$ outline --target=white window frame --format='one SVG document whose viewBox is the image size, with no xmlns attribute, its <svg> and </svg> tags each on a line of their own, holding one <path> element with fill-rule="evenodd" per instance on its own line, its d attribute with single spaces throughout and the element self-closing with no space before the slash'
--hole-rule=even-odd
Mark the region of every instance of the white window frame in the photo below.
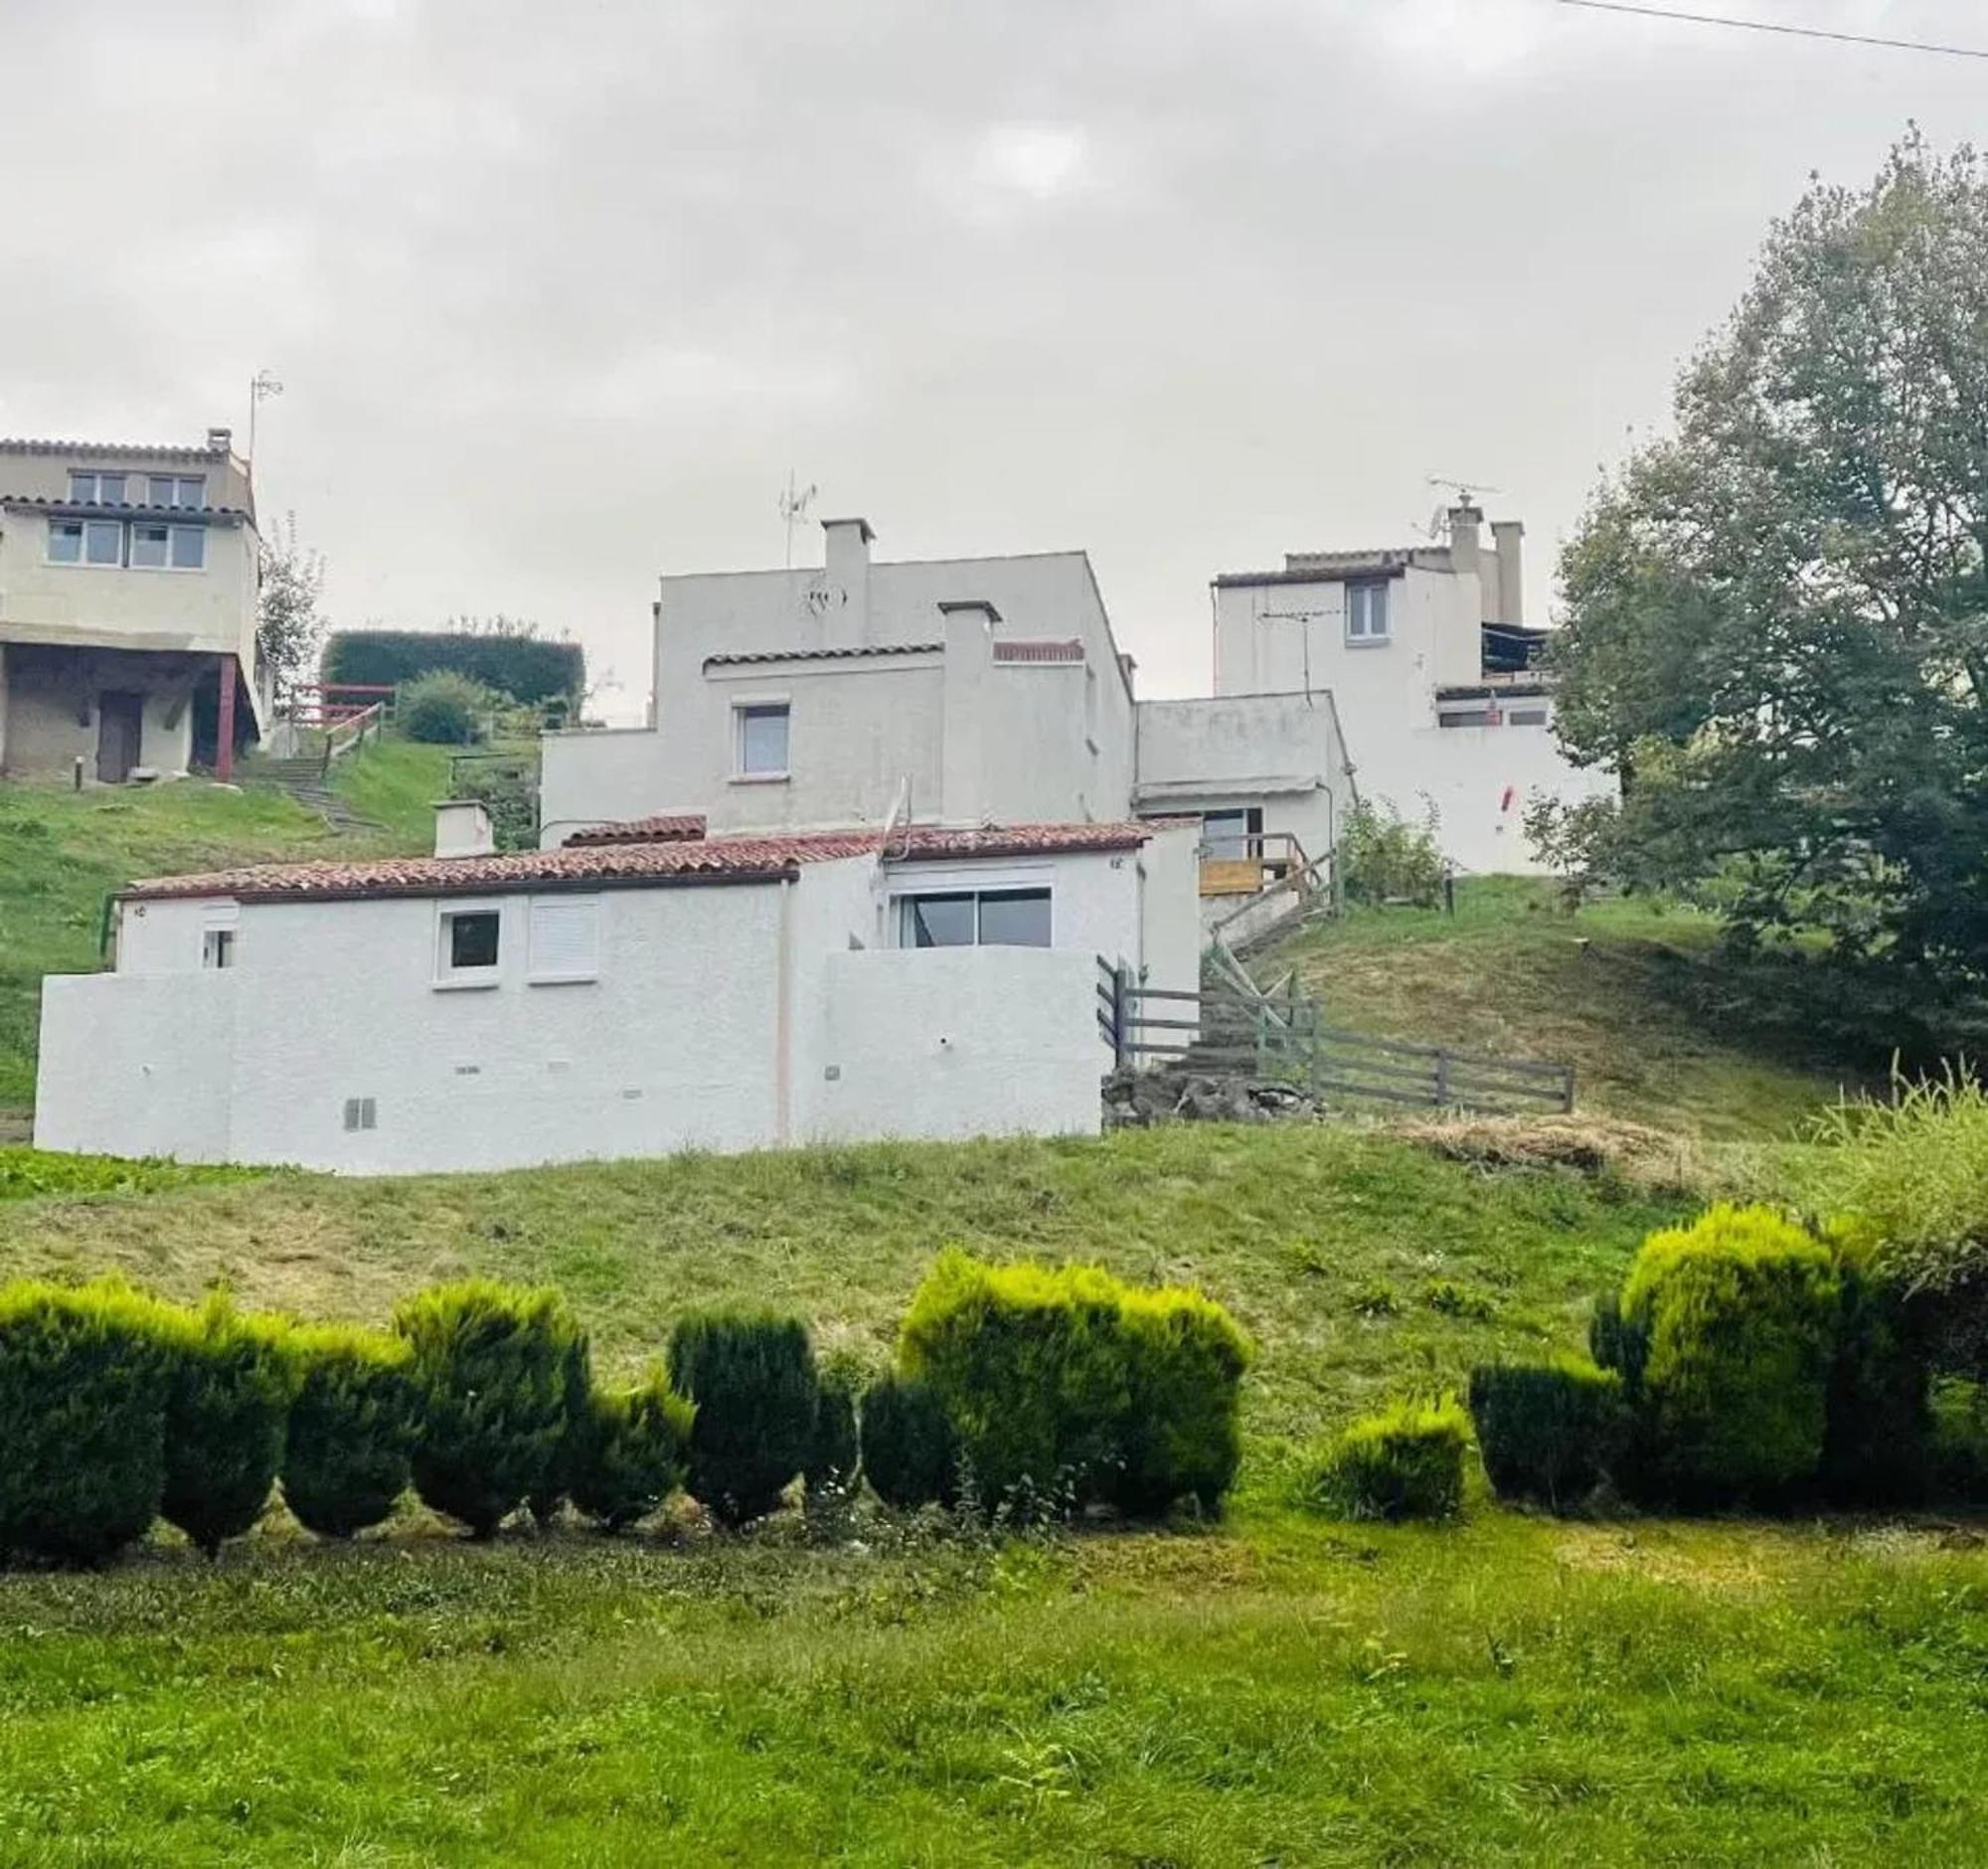
<svg viewBox="0 0 1988 1869">
<path fill-rule="evenodd" d="M 504 966 L 508 933 L 501 903 L 484 900 L 455 900 L 437 908 L 433 932 L 433 986 L 438 990 L 488 990 L 499 986 Z M 485 915 L 494 916 L 499 924 L 496 960 L 488 966 L 456 967 L 451 960 L 453 935 L 452 927 L 456 920 Z"/>
<path fill-rule="evenodd" d="M 974 915 L 974 939 L 969 943 L 952 943 L 957 946 L 1010 946 L 1018 943 L 988 943 L 981 939 L 982 904 L 986 897 L 1037 895 L 1045 897 L 1049 916 L 1049 938 L 1041 944 L 1043 948 L 1055 947 L 1057 929 L 1056 891 L 1053 879 L 1041 878 L 986 880 L 964 880 L 934 878 L 924 886 L 894 891 L 891 900 L 891 929 L 894 945 L 911 951 L 938 951 L 918 948 L 911 935 L 910 920 L 913 904 L 932 898 L 972 898 Z"/>
<path fill-rule="evenodd" d="M 1345 588 L 1345 643 L 1350 648 L 1368 648 L 1385 646 L 1392 641 L 1391 579 L 1349 581 Z M 1374 608 L 1378 602 L 1380 614 L 1379 628 L 1374 627 Z"/>
<path fill-rule="evenodd" d="M 52 517 L 47 521 L 48 531 L 45 547 L 45 562 L 51 566 L 80 567 L 85 563 L 83 555 L 85 547 L 85 520 Z M 59 532 L 74 529 L 76 554 L 73 558 L 58 557 L 53 550 Z"/>
<path fill-rule="evenodd" d="M 792 757 L 792 710 L 790 700 L 784 696 L 738 697 L 732 701 L 732 783 L 782 783 L 790 779 Z M 746 736 L 748 716 L 775 714 L 784 716 L 786 764 L 779 768 L 749 769 L 746 763 Z"/>
<path fill-rule="evenodd" d="M 171 510 L 198 510 L 205 505 L 205 477 L 170 474 L 147 474 L 146 479 L 147 496 L 155 495 L 163 483 L 168 493 L 167 499 L 148 497 L 147 504 Z M 188 488 L 192 489 L 193 498 L 186 497 Z"/>
<path fill-rule="evenodd" d="M 603 910 L 601 895 L 553 894 L 528 899 L 526 919 L 527 931 L 527 982 L 531 985 L 582 984 L 596 982 L 599 977 Z M 592 951 L 590 961 L 582 967 L 554 968 L 541 965 L 538 947 L 538 921 L 541 908 L 564 908 L 571 911 L 587 910 L 592 918 Z"/>
<path fill-rule="evenodd" d="M 205 527 L 172 524 L 165 521 L 143 520 L 131 522 L 127 530 L 125 568 L 134 571 L 183 575 L 198 575 L 205 572 Z M 136 562 L 137 534 L 142 531 L 158 531 L 164 534 L 165 560 L 158 565 L 141 565 Z M 182 535 L 191 535 L 201 540 L 199 564 L 189 565 L 174 563 Z"/>
<path fill-rule="evenodd" d="M 70 469 L 69 501 L 73 504 L 130 504 L 130 483 L 135 476 L 127 470 L 83 470 Z M 125 493 L 119 500 L 107 501 L 102 496 L 102 485 L 105 479 L 116 480 L 122 484 Z M 80 482 L 87 482 L 89 490 L 85 493 L 80 490 Z"/>
<path fill-rule="evenodd" d="M 236 965 L 239 943 L 237 924 L 230 922 L 211 924 L 202 930 L 201 963 L 204 970 L 230 970 Z"/>
</svg>

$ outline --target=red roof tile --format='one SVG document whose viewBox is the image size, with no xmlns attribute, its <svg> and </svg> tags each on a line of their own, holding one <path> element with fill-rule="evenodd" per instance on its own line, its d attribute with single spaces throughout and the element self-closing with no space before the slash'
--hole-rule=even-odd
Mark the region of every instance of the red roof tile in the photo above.
<svg viewBox="0 0 1988 1869">
<path fill-rule="evenodd" d="M 707 822 L 703 814 L 657 814 L 633 820 L 607 822 L 572 833 L 563 840 L 566 848 L 621 843 L 676 842 L 700 840 L 706 835 Z"/>
<path fill-rule="evenodd" d="M 1024 639 L 1008 638 L 993 643 L 992 660 L 997 663 L 1035 663 L 1056 664 L 1080 663 L 1085 660 L 1081 639 Z"/>
<path fill-rule="evenodd" d="M 767 882 L 793 877 L 799 864 L 875 855 L 884 847 L 881 827 L 684 841 L 623 842 L 478 857 L 406 857 L 364 862 L 270 865 L 135 881 L 122 892 L 123 899 L 144 900 L 226 897 L 244 901 L 317 900 L 502 893 L 525 889 L 566 889 Z M 917 826 L 891 833 L 888 861 L 1027 856 L 1136 849 L 1153 833 L 1149 823 L 1122 822 L 949 828 Z"/>
</svg>

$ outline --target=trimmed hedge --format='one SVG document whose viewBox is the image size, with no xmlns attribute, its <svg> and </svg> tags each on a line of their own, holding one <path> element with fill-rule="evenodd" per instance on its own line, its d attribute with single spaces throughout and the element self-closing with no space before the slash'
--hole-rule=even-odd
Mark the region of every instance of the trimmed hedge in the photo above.
<svg viewBox="0 0 1988 1869">
<path fill-rule="evenodd" d="M 595 1396 L 589 1341 L 583 1332 L 577 1332 L 563 1343 L 561 1358 L 561 1373 L 565 1396 L 566 1427 L 542 1474 L 528 1494 L 527 1504 L 541 1526 L 551 1523 L 563 1502 L 572 1495 L 575 1481 L 589 1452 L 586 1437 L 592 1432 Z"/>
<path fill-rule="evenodd" d="M 569 1364 L 581 1329 L 558 1292 L 476 1279 L 428 1289 L 399 1306 L 394 1327 L 410 1346 L 420 1428 L 412 1458 L 414 1482 L 424 1503 L 485 1539 L 556 1470 L 569 1421 Z"/>
<path fill-rule="evenodd" d="M 904 1322 L 899 1356 L 904 1373 L 927 1384 L 956 1431 L 976 1484 L 990 1501 L 1042 1498 L 1068 1486 L 1077 1499 L 1105 1498 L 1129 1513 L 1154 1515 L 1184 1495 L 1215 1511 L 1234 1478 L 1240 1451 L 1240 1380 L 1250 1356 L 1246 1340 L 1223 1308 L 1192 1289 L 1139 1290 L 1088 1265 L 1053 1269 L 1029 1262 L 991 1267 L 954 1250 L 943 1255 L 921 1285 Z"/>
<path fill-rule="evenodd" d="M 1468 1405 L 1487 1477 L 1499 1497 L 1532 1500 L 1559 1511 L 1579 1504 L 1615 1467 L 1626 1440 L 1627 1411 L 1620 1374 L 1570 1356 L 1540 1365 L 1485 1365 L 1473 1370 L 1468 1384 Z"/>
<path fill-rule="evenodd" d="M 0 1550 L 66 1563 L 98 1564 L 144 1533 L 158 1512 L 165 1485 L 165 1418 L 172 1315 L 166 1308 L 118 1283 L 105 1281 L 73 1289 L 26 1281 L 0 1290 Z"/>
<path fill-rule="evenodd" d="M 880 1376 L 863 1395 L 860 1412 L 862 1473 L 878 1496 L 891 1506 L 908 1510 L 930 1504 L 951 1506 L 958 1498 L 960 1450 L 958 1437 L 939 1399 L 926 1384 L 891 1371 Z"/>
<path fill-rule="evenodd" d="M 341 1539 L 386 1520 L 410 1484 L 412 1454 L 417 1433 L 417 1401 L 407 1344 L 395 1337 L 353 1326 L 323 1325 L 294 1329 L 289 1342 L 297 1387 L 290 1411 L 281 1486 L 287 1507 L 302 1525 L 321 1536 Z"/>
<path fill-rule="evenodd" d="M 1639 1457 L 1626 1476 L 1639 1489 L 1692 1506 L 1774 1501 L 1816 1475 L 1824 1448 L 1829 1379 L 1837 1342 L 1842 1281 L 1827 1247 L 1769 1209 L 1719 1204 L 1688 1227 L 1652 1234 L 1638 1251 L 1619 1303 L 1625 1374 L 1636 1415 Z"/>
<path fill-rule="evenodd" d="M 775 1509 L 786 1486 L 801 1472 L 812 1448 L 819 1404 L 819 1386 L 807 1325 L 798 1318 L 759 1309 L 714 1309 L 687 1314 L 676 1325 L 669 1344 L 669 1374 L 676 1391 L 698 1404 L 690 1450 L 689 1491 L 717 1518 L 736 1527 Z"/>
<path fill-rule="evenodd" d="M 583 1423 L 574 1438 L 576 1453 L 571 1475 L 574 1504 L 612 1533 L 654 1512 L 683 1482 L 696 1406 L 675 1392 L 662 1370 L 654 1370 L 641 1382 L 624 1388 L 593 1392 L 583 1400 Z"/>
<path fill-rule="evenodd" d="M 819 1366 L 816 1421 L 802 1474 L 810 1493 L 830 1488 L 853 1488 L 858 1478 L 861 1456 L 857 1401 L 865 1383 L 862 1366 L 845 1353 L 824 1360 Z"/>
<path fill-rule="evenodd" d="M 463 631 L 340 630 L 326 637 L 320 676 L 325 682 L 399 687 L 434 670 L 456 672 L 525 705 L 580 695 L 585 689 L 585 652 L 580 643 L 550 640 L 523 633 L 474 633 Z"/>
<path fill-rule="evenodd" d="M 1449 1518 L 1459 1511 L 1462 1500 L 1465 1456 L 1470 1440 L 1469 1423 L 1461 1407 L 1451 1398 L 1436 1402 L 1405 1403 L 1349 1426 L 1313 1462 L 1300 1495 L 1313 1509 L 1348 1518 L 1386 1520 Z"/>
<path fill-rule="evenodd" d="M 169 1333 L 170 1369 L 165 1422 L 165 1475 L 161 1514 L 212 1559 L 224 1541 L 246 1533 L 262 1514 L 281 1466 L 298 1375 L 284 1320 L 241 1314 L 223 1293 L 215 1293 L 197 1314 L 186 1316 Z"/>
</svg>

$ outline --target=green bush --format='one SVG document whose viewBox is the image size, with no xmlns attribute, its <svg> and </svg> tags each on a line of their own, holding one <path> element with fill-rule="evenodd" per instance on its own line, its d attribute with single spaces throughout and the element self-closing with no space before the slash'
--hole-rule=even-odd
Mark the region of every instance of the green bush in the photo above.
<svg viewBox="0 0 1988 1869">
<path fill-rule="evenodd" d="M 1835 1229 L 1830 1240 L 1841 1286 L 1836 1349 L 1828 1380 L 1821 1477 L 1826 1494 L 1843 1504 L 1901 1504 L 1923 1495 L 1931 1479 L 1930 1373 L 1923 1320 L 1895 1280 L 1885 1273 L 1879 1244 L 1859 1225 Z"/>
<path fill-rule="evenodd" d="M 417 1403 L 407 1345 L 398 1338 L 351 1326 L 323 1325 L 296 1328 L 289 1338 L 297 1392 L 291 1406 L 282 1471 L 283 1496 L 290 1511 L 304 1527 L 325 1537 L 344 1538 L 386 1519 L 410 1484 L 412 1455 L 417 1430 Z"/>
<path fill-rule="evenodd" d="M 120 1285 L 106 1282 L 73 1289 L 26 1281 L 0 1289 L 0 1550 L 69 1563 L 98 1563 L 146 1532 L 159 1509 L 165 1482 L 164 1433 L 173 1318 L 163 1307 Z"/>
<path fill-rule="evenodd" d="M 1129 1512 L 1153 1512 L 1188 1494 L 1212 1510 L 1234 1477 L 1238 1452 L 1239 1382 L 1248 1357 L 1246 1342 L 1223 1309 L 1196 1291 L 1138 1291 L 1093 1267 L 988 1266 L 951 1251 L 940 1258 L 915 1295 L 903 1327 L 900 1356 L 904 1373 L 928 1384 L 955 1429 L 977 1485 L 990 1501 L 1041 1499 L 1068 1488 L 1077 1499 L 1106 1498 Z"/>
<path fill-rule="evenodd" d="M 322 677 L 325 682 L 399 687 L 429 671 L 453 671 L 521 704 L 574 700 L 585 690 L 584 649 L 578 643 L 545 639 L 526 627 L 436 631 L 383 630 L 335 631 L 327 638 L 322 660 Z"/>
<path fill-rule="evenodd" d="M 678 1321 L 669 1345 L 669 1374 L 674 1387 L 698 1405 L 691 1444 L 689 1491 L 721 1521 L 736 1526 L 764 1515 L 778 1505 L 782 1491 L 801 1472 L 813 1444 L 819 1398 L 818 1380 L 807 1328 L 802 1320 L 764 1310 L 727 1309 L 691 1313 Z"/>
<path fill-rule="evenodd" d="M 1434 807 L 1430 806 L 1423 823 L 1408 822 L 1391 805 L 1357 801 L 1347 814 L 1341 834 L 1338 855 L 1345 892 L 1350 901 L 1373 904 L 1406 901 L 1427 906 L 1438 904 L 1448 866 L 1439 845 Z"/>
<path fill-rule="evenodd" d="M 588 1339 L 578 1329 L 566 1337 L 560 1350 L 566 1426 L 543 1474 L 528 1493 L 527 1502 L 534 1517 L 542 1526 L 552 1522 L 561 1504 L 572 1494 L 579 1467 L 589 1456 L 585 1438 L 592 1432 L 595 1396 Z"/>
<path fill-rule="evenodd" d="M 960 1449 L 957 1436 L 941 1402 L 928 1386 L 892 1371 L 880 1376 L 863 1395 L 860 1414 L 862 1471 L 872 1488 L 888 1505 L 908 1510 L 930 1504 L 953 1505 L 958 1497 Z"/>
<path fill-rule="evenodd" d="M 1621 1328 L 1628 1341 L 1648 1344 L 1629 1394 L 1638 1418 L 1638 1459 L 1622 1477 L 1635 1489 L 1694 1506 L 1773 1500 L 1815 1478 L 1824 1450 L 1828 1388 L 1837 1339 L 1842 1284 L 1829 1251 L 1811 1235 L 1769 1210 L 1720 1204 L 1689 1227 L 1651 1234 L 1638 1252 L 1620 1300 Z"/>
<path fill-rule="evenodd" d="M 1530 1499 L 1558 1510 L 1577 1505 L 1614 1469 L 1624 1444 L 1627 1423 L 1621 1375 L 1571 1357 L 1540 1365 L 1484 1365 L 1471 1372 L 1468 1405 L 1487 1477 L 1499 1497 Z"/>
<path fill-rule="evenodd" d="M 296 1369 L 283 1320 L 243 1315 L 219 1292 L 197 1314 L 186 1318 L 170 1335 L 171 1365 L 165 1425 L 165 1478 L 161 1513 L 212 1558 L 223 1542 L 248 1531 L 265 1507 L 281 1467 L 290 1408 L 296 1391 Z"/>
<path fill-rule="evenodd" d="M 804 1479 L 810 1492 L 831 1488 L 852 1489 L 857 1480 L 861 1454 L 858 1419 L 858 1398 L 864 1387 L 864 1371 L 860 1362 L 845 1353 L 823 1359 L 818 1369 L 819 1384 L 815 1426 L 804 1467 Z"/>
<path fill-rule="evenodd" d="M 428 744 L 463 746 L 475 745 L 482 737 L 484 719 L 494 704 L 492 693 L 466 676 L 446 671 L 430 671 L 402 686 L 396 696 L 395 725 L 408 740 Z"/>
<path fill-rule="evenodd" d="M 1348 1427 L 1312 1464 L 1302 1487 L 1303 1500 L 1314 1509 L 1342 1517 L 1379 1520 L 1439 1519 L 1454 1516 L 1461 1507 L 1469 1425 L 1460 1405 L 1448 1398 L 1435 1402 L 1404 1403 Z"/>
<path fill-rule="evenodd" d="M 654 1512 L 683 1482 L 697 1408 L 671 1388 L 665 1373 L 656 1369 L 640 1382 L 624 1388 L 593 1392 L 582 1402 L 583 1419 L 572 1442 L 576 1449 L 571 1475 L 572 1495 L 578 1508 L 612 1533 Z"/>
<path fill-rule="evenodd" d="M 569 1418 L 569 1371 L 580 1328 L 557 1290 L 527 1289 L 479 1279 L 429 1289 L 400 1305 L 394 1326 L 410 1346 L 420 1428 L 412 1459 L 414 1486 L 424 1502 L 484 1539 L 557 1470 Z"/>
</svg>

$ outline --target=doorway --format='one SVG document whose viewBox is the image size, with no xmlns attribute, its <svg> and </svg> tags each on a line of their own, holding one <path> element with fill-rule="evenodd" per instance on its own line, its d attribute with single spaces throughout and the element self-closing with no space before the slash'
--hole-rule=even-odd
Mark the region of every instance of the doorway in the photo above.
<svg viewBox="0 0 1988 1869">
<path fill-rule="evenodd" d="M 102 691 L 98 699 L 98 738 L 96 760 L 96 777 L 101 783 L 123 783 L 140 761 L 143 695 L 126 691 Z"/>
</svg>

